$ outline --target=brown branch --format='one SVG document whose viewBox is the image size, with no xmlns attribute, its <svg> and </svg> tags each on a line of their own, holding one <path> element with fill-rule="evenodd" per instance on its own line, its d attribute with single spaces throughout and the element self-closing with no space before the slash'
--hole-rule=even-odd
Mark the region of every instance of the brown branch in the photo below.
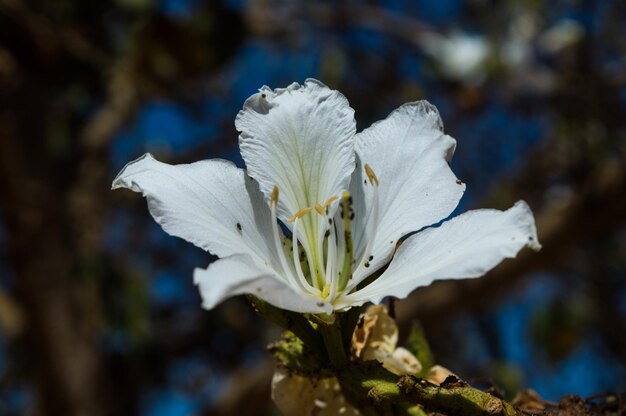
<svg viewBox="0 0 626 416">
<path fill-rule="evenodd" d="M 78 32 L 72 28 L 62 27 L 56 24 L 48 17 L 34 12 L 25 6 L 21 0 L 0 0 L 0 15 L 4 14 L 28 32 L 30 38 L 39 50 L 39 54 L 44 58 L 58 54 L 59 51 L 63 51 L 77 59 L 90 65 L 95 68 L 102 68 L 108 66 L 112 60 L 102 51 L 86 39 Z"/>
</svg>

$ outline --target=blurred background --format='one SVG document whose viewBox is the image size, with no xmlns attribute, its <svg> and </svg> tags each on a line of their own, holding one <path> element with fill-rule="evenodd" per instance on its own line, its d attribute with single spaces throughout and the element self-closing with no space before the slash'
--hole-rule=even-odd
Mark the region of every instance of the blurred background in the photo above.
<svg viewBox="0 0 626 416">
<path fill-rule="evenodd" d="M 0 415 L 276 415 L 268 394 L 273 362 L 264 347 L 280 333 L 256 317 L 243 298 L 231 299 L 210 312 L 200 309 L 200 298 L 192 283 L 192 268 L 207 265 L 213 257 L 183 241 L 166 235 L 148 214 L 144 198 L 127 191 L 109 191 L 112 180 L 125 163 L 147 152 L 172 164 L 219 157 L 244 165 L 238 153 L 234 117 L 246 98 L 264 84 L 277 88 L 312 76 L 345 93 L 355 111 L 359 131 L 405 102 L 426 98 L 439 108 L 448 133 L 459 141 L 452 169 L 469 186 L 458 212 L 479 207 L 505 208 L 524 198 L 535 211 L 543 250 L 504 263 L 483 279 L 465 282 L 439 282 L 396 304 L 404 333 L 413 319 L 421 320 L 439 363 L 472 382 L 497 384 L 509 398 L 520 388 L 533 387 L 544 399 L 557 400 L 564 394 L 590 395 L 626 391 L 626 2 L 605 0 L 381 0 L 377 1 L 233 0 L 0 0 Z"/>
</svg>

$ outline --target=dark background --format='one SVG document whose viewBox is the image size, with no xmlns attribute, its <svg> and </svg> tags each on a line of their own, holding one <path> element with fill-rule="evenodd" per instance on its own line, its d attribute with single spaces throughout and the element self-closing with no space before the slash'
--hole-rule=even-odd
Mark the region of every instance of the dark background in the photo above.
<svg viewBox="0 0 626 416">
<path fill-rule="evenodd" d="M 258 318 L 242 298 L 231 299 L 210 312 L 203 311 L 191 278 L 193 267 L 208 265 L 212 256 L 181 240 L 166 235 L 149 215 L 142 197 L 127 191 L 109 192 L 112 179 L 125 163 L 149 151 L 160 159 L 174 164 L 221 156 L 241 164 L 233 121 L 244 100 L 264 84 L 277 88 L 312 76 L 345 93 L 355 111 L 359 131 L 406 101 L 426 98 L 440 109 L 447 132 L 459 141 L 452 169 L 469 186 L 458 212 L 478 207 L 506 208 L 524 198 L 535 212 L 543 250 L 504 263 L 485 278 L 469 282 L 440 282 L 397 304 L 403 331 L 414 317 L 422 321 L 439 362 L 470 381 L 498 384 L 510 398 L 519 388 L 532 387 L 550 401 L 570 393 L 585 395 L 626 391 L 626 9 L 623 1 L 559 0 L 288 1 L 284 0 L 54 0 L 0 0 L 0 415 L 101 415 L 276 414 L 268 398 L 272 362 L 264 346 L 280 334 Z"/>
</svg>

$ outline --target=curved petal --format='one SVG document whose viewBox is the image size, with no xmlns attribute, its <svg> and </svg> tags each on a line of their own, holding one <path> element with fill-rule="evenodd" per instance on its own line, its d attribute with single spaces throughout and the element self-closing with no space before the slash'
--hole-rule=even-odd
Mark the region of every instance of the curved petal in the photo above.
<svg viewBox="0 0 626 416">
<path fill-rule="evenodd" d="M 272 234 L 270 214 L 256 183 L 232 163 L 224 160 L 208 160 L 190 164 L 170 165 L 157 161 L 149 153 L 126 165 L 113 182 L 112 189 L 127 188 L 143 194 L 147 199 L 150 213 L 167 233 L 184 239 L 220 257 L 241 253 L 249 254 L 260 263 L 273 262 L 276 257 L 270 238 Z"/>
<path fill-rule="evenodd" d="M 525 246 L 538 250 L 541 246 L 538 241 L 532 212 L 525 202 L 520 201 L 507 211 L 489 210 L 480 210 L 470 211 L 448 221 L 436 228 L 429 228 L 410 237 L 400 246 L 391 263 L 382 275 L 369 285 L 362 289 L 344 297 L 335 307 L 359 305 L 368 301 L 378 303 L 386 296 L 404 298 L 417 287 L 426 286 L 435 280 L 473 278 L 482 276 L 506 258 L 513 258 Z"/>
<path fill-rule="evenodd" d="M 250 256 L 239 254 L 216 260 L 207 269 L 195 268 L 194 273 L 194 283 L 198 285 L 205 309 L 211 309 L 227 298 L 242 294 L 251 294 L 279 308 L 301 313 L 332 313 L 332 306 L 308 295 L 303 292 L 297 292 L 297 288 L 291 287 L 278 279 L 270 269 L 261 267 L 254 263 Z"/>
<path fill-rule="evenodd" d="M 246 163 L 249 174 L 259 182 L 261 190 L 269 201 L 275 185 L 279 188 L 280 194 L 278 210 L 279 218 L 285 221 L 301 209 L 323 202 L 347 189 L 350 175 L 354 169 L 354 141 L 355 127 L 354 112 L 343 95 L 327 87 L 319 81 L 308 79 L 303 86 L 295 83 L 286 88 L 273 90 L 265 86 L 247 100 L 236 118 L 236 129 L 240 131 L 239 142 L 242 156 Z"/>
<path fill-rule="evenodd" d="M 354 279 L 358 281 L 380 268 L 390 260 L 398 240 L 403 236 L 444 219 L 453 211 L 464 192 L 466 186 L 458 181 L 448 164 L 455 150 L 455 140 L 443 133 L 443 125 L 437 109 L 426 101 L 406 103 L 394 111 L 384 120 L 376 123 L 356 136 L 356 151 L 361 162 L 354 173 L 351 193 L 357 195 L 355 199 L 355 251 L 358 258 L 374 256 L 367 269 L 362 267 L 355 272 Z M 374 185 L 366 180 L 367 176 L 362 172 L 365 164 L 369 165 L 378 179 L 378 215 L 372 215 Z M 372 242 L 368 248 L 366 243 L 373 238 Z"/>
</svg>

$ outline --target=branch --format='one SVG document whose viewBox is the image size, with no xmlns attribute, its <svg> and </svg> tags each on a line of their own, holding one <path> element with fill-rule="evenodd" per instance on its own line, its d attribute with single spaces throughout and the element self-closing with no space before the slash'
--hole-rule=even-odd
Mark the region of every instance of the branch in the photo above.
<svg viewBox="0 0 626 416">
<path fill-rule="evenodd" d="M 485 392 L 471 387 L 452 375 L 440 386 L 434 385 L 426 380 L 412 376 L 404 376 L 400 378 L 384 369 L 381 364 L 375 361 L 369 361 L 361 364 L 353 365 L 338 375 L 342 390 L 348 399 L 360 408 L 371 406 L 379 407 L 403 403 L 411 405 L 421 405 L 425 410 L 445 414 L 471 416 L 514 416 L 518 413 L 510 404 Z M 379 413 L 385 413 L 384 409 L 379 411 Z"/>
<path fill-rule="evenodd" d="M 5 14 L 27 31 L 30 38 L 39 50 L 39 54 L 44 58 L 55 55 L 59 51 L 63 51 L 78 60 L 88 64 L 98 70 L 109 65 L 110 59 L 103 51 L 93 45 L 78 32 L 72 28 L 62 27 L 52 21 L 49 17 L 34 12 L 28 8 L 19 0 L 0 0 L 0 14 Z"/>
</svg>

